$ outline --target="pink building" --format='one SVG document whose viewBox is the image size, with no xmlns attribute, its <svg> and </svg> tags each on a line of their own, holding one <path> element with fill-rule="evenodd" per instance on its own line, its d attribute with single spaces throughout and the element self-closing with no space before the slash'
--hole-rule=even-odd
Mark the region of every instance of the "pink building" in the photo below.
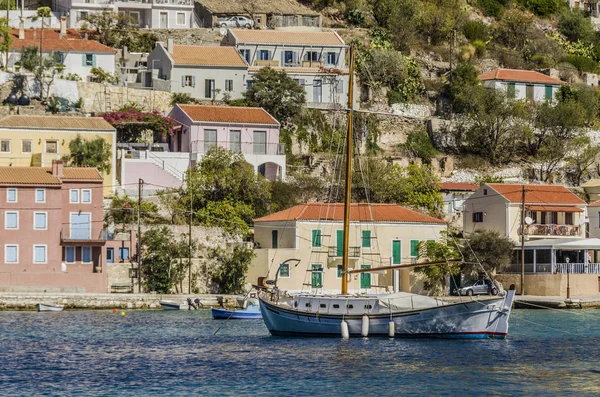
<svg viewBox="0 0 600 397">
<path fill-rule="evenodd" d="M 103 197 L 103 176 L 94 168 L 63 167 L 62 161 L 54 160 L 51 168 L 33 167 L 0 167 L 0 215 L 2 222 L 0 229 L 0 289 L 28 291 L 54 291 L 103 293 L 108 291 L 106 271 L 109 264 L 120 260 L 128 262 L 135 243 L 134 233 L 128 233 L 126 238 L 117 239 L 104 228 Z"/>
</svg>

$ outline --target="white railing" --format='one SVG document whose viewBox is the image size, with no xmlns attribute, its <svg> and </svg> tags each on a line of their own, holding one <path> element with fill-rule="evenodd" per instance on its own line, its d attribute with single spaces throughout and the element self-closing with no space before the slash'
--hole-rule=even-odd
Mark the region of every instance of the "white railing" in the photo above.
<svg viewBox="0 0 600 397">
<path fill-rule="evenodd" d="M 553 266 L 553 273 L 559 273 L 584 274 L 600 274 L 600 263 L 587 263 L 589 264 L 581 263 L 558 263 Z"/>
</svg>

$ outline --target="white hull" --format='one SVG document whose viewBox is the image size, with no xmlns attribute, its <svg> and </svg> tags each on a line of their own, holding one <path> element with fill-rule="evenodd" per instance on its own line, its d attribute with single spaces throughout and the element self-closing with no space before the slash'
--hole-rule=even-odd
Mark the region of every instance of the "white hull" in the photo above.
<svg viewBox="0 0 600 397">
<path fill-rule="evenodd" d="M 54 312 L 61 311 L 63 310 L 63 306 L 58 305 L 42 304 L 41 303 L 36 305 L 36 310 L 39 312 Z"/>
<path fill-rule="evenodd" d="M 488 299 L 472 300 L 427 308 L 400 310 L 386 309 L 380 308 L 376 313 L 348 314 L 337 314 L 298 310 L 288 305 L 271 303 L 261 298 L 261 311 L 266 325 L 272 335 L 287 336 L 342 336 L 341 321 L 347 322 L 350 336 L 361 336 L 363 328 L 363 315 L 368 316 L 368 335 L 389 335 L 390 321 L 394 322 L 394 337 L 484 338 L 505 338 L 508 331 L 508 322 L 515 291 L 508 291 L 505 296 L 500 296 Z M 315 298 L 318 304 L 328 300 L 327 296 Z M 339 301 L 339 297 L 329 299 Z"/>
<path fill-rule="evenodd" d="M 159 302 L 163 310 L 188 310 L 190 306 L 186 303 L 181 303 L 170 301 L 161 301 Z"/>
</svg>

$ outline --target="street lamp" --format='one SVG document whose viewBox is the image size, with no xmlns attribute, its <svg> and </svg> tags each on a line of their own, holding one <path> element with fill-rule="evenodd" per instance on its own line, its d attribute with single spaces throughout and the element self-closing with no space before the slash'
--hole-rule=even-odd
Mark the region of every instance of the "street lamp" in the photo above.
<svg viewBox="0 0 600 397">
<path fill-rule="evenodd" d="M 567 294 L 566 301 L 569 302 L 571 301 L 570 284 L 570 264 L 569 266 L 570 258 L 566 256 L 565 261 L 567 265 Z"/>
</svg>

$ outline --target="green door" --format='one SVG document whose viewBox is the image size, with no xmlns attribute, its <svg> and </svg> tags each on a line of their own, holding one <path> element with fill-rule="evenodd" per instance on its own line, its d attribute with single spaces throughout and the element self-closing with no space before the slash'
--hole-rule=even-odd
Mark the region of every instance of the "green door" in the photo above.
<svg viewBox="0 0 600 397">
<path fill-rule="evenodd" d="M 336 237 L 336 256 L 340 257 L 343 256 L 343 230 L 337 230 Z"/>
<path fill-rule="evenodd" d="M 278 230 L 272 230 L 272 248 L 277 249 L 278 247 Z"/>
<path fill-rule="evenodd" d="M 395 264 L 401 264 L 401 240 L 393 240 L 392 243 L 392 263 Z"/>
<path fill-rule="evenodd" d="M 361 273 L 360 282 L 360 288 L 363 289 L 370 289 L 371 287 L 371 273 Z M 361 265 L 361 269 L 370 269 L 372 265 Z"/>
<path fill-rule="evenodd" d="M 322 269 L 322 265 L 318 264 L 312 264 L 311 269 L 311 287 L 314 288 L 322 288 L 323 276 Z"/>
</svg>

